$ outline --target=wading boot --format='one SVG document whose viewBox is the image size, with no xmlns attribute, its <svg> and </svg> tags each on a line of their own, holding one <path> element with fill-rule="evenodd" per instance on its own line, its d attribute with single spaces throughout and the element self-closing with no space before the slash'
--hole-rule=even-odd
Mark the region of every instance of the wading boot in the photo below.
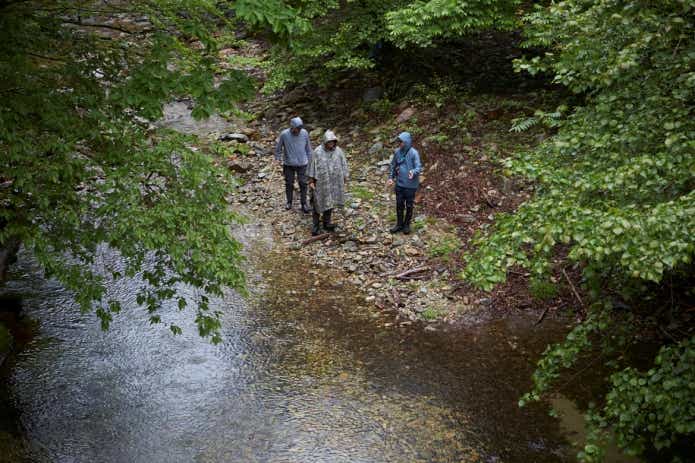
<svg viewBox="0 0 695 463">
<path fill-rule="evenodd" d="M 406 235 L 411 233 L 411 230 L 410 225 L 412 220 L 413 210 L 413 209 L 414 208 L 410 207 L 406 209 L 406 212 L 403 226 L 402 231 Z"/>
<path fill-rule="evenodd" d="M 312 210 L 308 207 L 307 202 L 307 185 L 305 184 L 300 184 L 300 191 L 301 209 L 303 213 L 308 213 Z"/>
<path fill-rule="evenodd" d="M 312 218 L 313 222 L 311 232 L 312 236 L 317 236 L 320 232 L 320 214 L 314 210 L 312 212 Z"/>
<path fill-rule="evenodd" d="M 286 204 L 285 209 L 288 210 L 292 210 L 293 194 L 294 187 L 286 184 Z"/>
<path fill-rule="evenodd" d="M 397 208 L 396 214 L 397 216 L 397 224 L 390 229 L 391 234 L 392 233 L 397 233 L 403 230 L 403 222 L 404 210 L 401 208 Z"/>
<path fill-rule="evenodd" d="M 325 230 L 330 232 L 335 230 L 336 229 L 336 225 L 331 223 L 332 210 L 328 209 L 330 210 L 326 210 L 323 214 L 323 227 Z"/>
</svg>

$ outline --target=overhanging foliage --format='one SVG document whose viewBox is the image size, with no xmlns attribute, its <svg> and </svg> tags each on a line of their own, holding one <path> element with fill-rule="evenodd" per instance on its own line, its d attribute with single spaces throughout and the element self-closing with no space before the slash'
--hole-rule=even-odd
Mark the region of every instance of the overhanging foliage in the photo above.
<svg viewBox="0 0 695 463">
<path fill-rule="evenodd" d="M 208 294 L 220 294 L 224 286 L 243 287 L 243 276 L 239 269 L 239 246 L 229 235 L 228 226 L 234 218 L 224 202 L 226 173 L 214 168 L 210 158 L 187 148 L 188 141 L 182 136 L 153 129 L 146 123 L 161 116 L 163 103 L 175 97 L 192 95 L 196 99 L 195 116 L 205 116 L 218 109 L 225 109 L 254 90 L 251 82 L 242 74 L 231 72 L 217 85 L 215 81 L 217 42 L 211 32 L 226 21 L 211 1 L 144 0 L 127 2 L 0 1 L 0 93 L 3 101 L 0 111 L 0 173 L 4 185 L 0 192 L 0 244 L 17 237 L 31 250 L 46 271 L 74 291 L 83 311 L 95 310 L 106 328 L 113 312 L 121 310 L 120 300 L 104 300 L 106 279 L 140 275 L 144 282 L 136 297 L 150 313 L 152 323 L 161 320 L 157 312 L 162 301 L 176 296 L 176 288 L 183 284 L 198 286 Z M 96 273 L 90 266 L 100 245 L 107 245 L 120 253 L 126 267 Z M 201 334 L 219 340 L 217 314 L 209 312 L 205 296 L 198 301 L 196 320 Z M 179 297 L 179 307 L 184 308 L 187 300 Z"/>
</svg>

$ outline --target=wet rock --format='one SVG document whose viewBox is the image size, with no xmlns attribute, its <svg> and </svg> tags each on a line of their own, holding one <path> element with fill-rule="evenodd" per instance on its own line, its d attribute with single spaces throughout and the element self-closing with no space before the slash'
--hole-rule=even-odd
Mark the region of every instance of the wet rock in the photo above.
<svg viewBox="0 0 695 463">
<path fill-rule="evenodd" d="M 312 130 L 311 131 L 309 134 L 312 139 L 316 139 L 321 138 L 325 131 L 321 128 L 320 127 Z"/>
<path fill-rule="evenodd" d="M 227 133 L 229 134 L 224 134 L 219 137 L 219 141 L 235 141 L 241 143 L 246 143 L 249 141 L 249 137 L 246 135 L 242 133 Z"/>
</svg>

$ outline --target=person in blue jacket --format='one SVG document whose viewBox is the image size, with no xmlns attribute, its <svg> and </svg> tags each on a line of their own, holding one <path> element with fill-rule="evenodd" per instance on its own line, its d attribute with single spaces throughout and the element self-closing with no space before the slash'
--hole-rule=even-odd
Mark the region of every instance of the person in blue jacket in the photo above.
<svg viewBox="0 0 695 463">
<path fill-rule="evenodd" d="M 399 147 L 395 152 L 390 165 L 389 185 L 395 185 L 397 224 L 389 230 L 392 233 L 402 232 L 408 235 L 411 231 L 410 226 L 412 220 L 415 194 L 419 186 L 419 176 L 422 171 L 422 167 L 418 151 L 412 147 L 412 138 L 409 132 L 403 132 L 397 136 Z"/>
<path fill-rule="evenodd" d="M 303 123 L 302 119 L 298 117 L 293 117 L 290 122 L 290 128 L 283 130 L 277 140 L 275 155 L 275 159 L 282 164 L 285 183 L 286 195 L 286 209 L 290 210 L 292 207 L 294 187 L 294 178 L 297 177 L 300 189 L 300 198 L 302 211 L 306 213 L 310 212 L 307 202 L 307 188 L 306 169 L 311 160 L 312 154 L 312 149 L 309 134 L 303 127 Z"/>
</svg>

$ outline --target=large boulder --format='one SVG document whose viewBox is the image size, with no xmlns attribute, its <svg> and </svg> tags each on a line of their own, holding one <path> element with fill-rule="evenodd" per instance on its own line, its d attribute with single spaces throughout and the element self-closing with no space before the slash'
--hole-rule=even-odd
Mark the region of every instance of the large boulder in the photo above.
<svg viewBox="0 0 695 463">
<path fill-rule="evenodd" d="M 246 143 L 249 141 L 249 137 L 245 134 L 241 133 L 227 133 L 229 134 L 224 134 L 219 137 L 219 141 L 236 141 L 240 143 Z"/>
</svg>

